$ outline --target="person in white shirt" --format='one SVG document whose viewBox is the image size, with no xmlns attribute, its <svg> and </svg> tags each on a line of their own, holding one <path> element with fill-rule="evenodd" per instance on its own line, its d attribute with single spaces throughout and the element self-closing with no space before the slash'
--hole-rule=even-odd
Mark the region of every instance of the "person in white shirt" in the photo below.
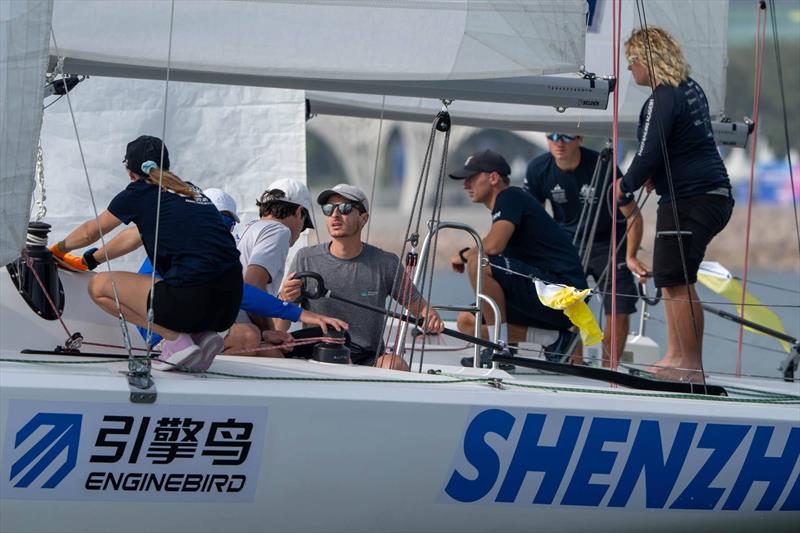
<svg viewBox="0 0 800 533">
<path fill-rule="evenodd" d="M 245 225 L 239 235 L 238 246 L 245 282 L 276 296 L 279 292 L 289 248 L 294 244 L 305 229 L 314 227 L 309 212 L 311 205 L 309 191 L 305 184 L 288 178 L 278 180 L 271 184 L 257 202 L 260 218 Z M 241 312 L 225 339 L 225 353 L 235 352 L 240 355 L 282 356 L 281 352 L 274 350 L 256 350 L 241 354 L 244 349 L 257 347 L 263 340 L 270 344 L 280 344 L 291 340 L 291 335 L 282 331 L 276 331 L 270 319 Z"/>
</svg>

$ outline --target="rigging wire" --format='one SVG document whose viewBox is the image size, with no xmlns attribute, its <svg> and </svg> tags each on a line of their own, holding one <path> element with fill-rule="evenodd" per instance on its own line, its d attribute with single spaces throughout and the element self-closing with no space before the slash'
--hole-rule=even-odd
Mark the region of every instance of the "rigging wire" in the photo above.
<svg viewBox="0 0 800 533">
<path fill-rule="evenodd" d="M 588 203 L 593 206 L 588 209 L 589 216 L 586 217 L 578 251 L 581 261 L 581 266 L 585 273 L 587 269 L 590 261 L 597 229 L 601 213 L 600 206 L 603 195 L 602 191 L 607 189 L 610 181 L 612 186 L 614 178 L 609 179 L 612 175 L 612 155 L 610 151 L 603 150 L 598 157 L 598 163 L 595 168 L 589 191 L 590 195 L 587 195 L 587 199 L 584 208 Z M 597 184 L 599 177 L 600 171 L 602 171 L 603 177 L 603 183 L 598 193 Z M 604 166 L 602 160 L 606 156 L 608 160 Z M 597 202 L 595 206 L 595 198 L 597 198 Z"/>
<path fill-rule="evenodd" d="M 617 300 L 616 296 L 617 282 L 617 270 L 616 266 L 611 271 L 611 336 L 610 344 L 611 358 L 610 368 L 616 371 L 617 365 Z M 613 184 L 616 177 L 615 171 L 618 158 L 619 128 L 619 90 L 615 90 L 613 97 L 613 108 L 612 157 L 607 170 L 606 179 L 610 174 Z M 619 81 L 620 75 L 621 20 L 622 1 L 617 0 L 613 12 L 613 29 L 614 35 L 612 41 L 614 47 L 612 59 L 615 79 Z M 609 251 L 614 253 L 607 264 L 616 264 L 617 236 L 617 195 L 613 194 L 611 234 L 611 246 Z M 600 210 L 598 205 L 597 214 L 599 215 Z"/>
<path fill-rule="evenodd" d="M 618 241 L 614 250 L 613 262 L 609 261 L 601 274 L 596 280 L 596 286 L 604 286 L 608 273 L 612 265 L 616 266 L 616 257 L 623 245 L 627 244 L 627 238 L 633 226 L 626 224 L 626 228 L 622 236 Z M 640 188 L 636 202 L 636 211 L 626 218 L 626 221 L 632 218 L 641 217 L 641 211 L 651 195 L 651 192 L 646 192 L 644 188 Z M 608 192 L 612 195 L 614 194 L 613 188 L 610 188 Z"/>
<path fill-rule="evenodd" d="M 786 155 L 788 164 L 793 207 L 798 249 L 798 254 L 800 254 L 800 219 L 798 215 L 797 197 L 794 179 L 789 139 L 788 122 L 782 64 L 776 15 L 775 0 L 769 0 L 769 10 L 772 26 L 773 41 L 776 59 L 776 64 L 778 80 L 778 85 L 780 90 L 782 110 L 784 135 Z"/>
<path fill-rule="evenodd" d="M 163 177 L 163 166 L 166 143 L 166 129 L 168 105 L 168 96 L 171 65 L 171 56 L 173 36 L 175 1 L 172 0 L 171 5 L 166 72 L 164 95 L 160 160 L 158 168 L 159 172 L 158 193 L 156 207 L 155 236 L 154 247 L 152 254 L 153 269 L 151 275 L 150 295 L 147 313 L 146 344 L 148 348 L 146 360 L 137 361 L 141 366 L 138 371 L 149 371 L 150 365 L 150 351 L 152 344 L 153 335 L 155 288 L 157 266 L 156 266 L 159 237 L 160 220 Z"/>
<path fill-rule="evenodd" d="M 599 175 L 601 171 L 605 173 L 605 165 L 602 163 L 603 159 L 607 154 L 608 148 L 604 148 L 599 155 L 587 190 L 587 194 L 584 200 L 573 237 L 572 242 L 578 249 L 578 255 L 583 259 L 584 255 L 583 250 L 587 243 L 587 239 L 592 240 L 589 235 L 589 230 L 590 220 L 594 220 L 597 216 L 596 207 L 593 215 L 593 208 L 595 200 Z M 603 196 L 601 191 L 600 196 Z"/>
<path fill-rule="evenodd" d="M 384 118 L 386 95 L 382 95 L 381 110 L 379 119 L 378 134 L 376 144 L 372 182 L 370 192 L 369 205 L 374 207 L 374 198 L 377 180 L 382 136 L 382 133 Z M 367 222 L 366 243 L 369 243 L 370 233 L 373 218 L 371 215 Z"/>
<path fill-rule="evenodd" d="M 43 107 L 43 111 L 47 109 L 58 102 L 61 99 L 66 95 L 63 94 L 61 95 L 60 95 L 54 100 L 50 103 Z"/>
<path fill-rule="evenodd" d="M 66 97 L 75 136 L 88 189 L 91 204 L 100 237 L 102 248 L 106 251 L 106 246 L 105 235 L 99 221 L 99 215 L 89 175 L 85 157 L 75 117 L 67 84 L 66 79 L 62 78 Z M 113 276 L 109 276 L 111 283 L 112 292 L 125 348 L 130 359 L 133 359 L 133 352 L 131 348 L 131 342 L 126 320 L 123 314 L 115 280 Z M 51 26 L 51 35 L 56 56 L 61 57 L 53 27 Z M 106 252 L 106 263 L 109 274 L 112 272 L 111 267 L 111 263 Z M 63 60 L 60 59 L 57 64 L 58 69 L 63 68 Z"/>
<path fill-rule="evenodd" d="M 400 304 L 394 297 L 397 293 L 395 289 L 399 286 L 404 270 L 403 260 L 406 255 L 408 245 L 410 241 L 412 245 L 411 253 L 415 253 L 418 237 L 419 221 L 413 236 L 411 230 L 414 220 L 414 216 L 419 202 L 424 202 L 424 188 L 427 184 L 427 176 L 430 166 L 430 159 L 433 153 L 438 115 L 432 122 L 430 133 L 418 182 L 424 183 L 422 187 L 418 186 L 415 193 L 410 211 L 411 215 L 408 219 L 398 263 L 393 277 L 392 290 L 392 297 L 387 304 L 386 311 L 397 311 Z M 381 332 L 382 341 L 387 337 L 382 344 L 387 347 L 390 343 L 388 338 L 393 330 L 394 318 L 390 322 L 388 312 L 384 317 Z"/>
<path fill-rule="evenodd" d="M 744 303 L 744 304 L 727 301 L 710 301 L 692 298 L 691 299 L 679 298 L 673 298 L 661 296 L 657 300 L 662 301 L 689 302 L 695 302 L 701 304 L 738 306 L 743 305 L 751 307 L 768 307 L 781 308 L 800 309 L 800 305 L 796 304 L 782 304 Z M 511 269 L 497 265 L 492 265 L 492 267 L 522 277 L 535 281 L 540 281 L 550 285 L 561 287 L 572 287 L 567 285 L 553 282 L 538 278 L 532 275 L 515 271 Z M 612 295 L 612 291 L 605 291 L 596 287 L 589 290 L 589 294 L 606 295 Z M 640 298 L 639 294 L 632 294 L 616 293 L 617 296 Z"/>
<path fill-rule="evenodd" d="M 761 286 L 778 290 L 785 292 L 796 294 L 800 294 L 800 290 L 790 289 L 789 288 L 763 282 L 756 281 L 748 278 L 748 284 Z M 732 279 L 739 281 L 743 278 L 736 276 L 732 276 Z"/>
<path fill-rule="evenodd" d="M 441 214 L 443 202 L 444 188 L 446 177 L 446 166 L 451 128 L 449 123 L 444 136 L 440 161 L 439 174 L 431 218 L 431 224 L 429 231 L 437 228 L 441 220 Z M 420 294 L 424 294 L 427 287 L 427 293 L 426 302 L 428 306 L 428 313 L 432 308 L 431 303 L 435 265 L 439 236 L 439 230 L 433 236 L 432 247 L 424 259 L 422 267 Z M 423 372 L 423 365 L 427 335 L 423 335 L 421 349 L 419 365 L 419 372 Z M 410 360 L 413 360 L 416 337 L 412 343 Z M 500 320 L 500 317 L 495 317 L 495 320 Z M 445 104 L 445 113 L 447 107 Z"/>
<path fill-rule="evenodd" d="M 677 208 L 677 199 L 675 195 L 674 186 L 669 159 L 669 154 L 662 122 L 660 117 L 656 112 L 655 117 L 658 130 L 658 138 L 662 154 L 666 180 L 671 200 L 670 204 L 676 231 L 679 254 L 689 306 L 695 343 L 698 351 L 702 345 L 697 323 L 698 319 L 692 295 L 692 286 L 689 282 L 688 269 L 686 262 L 686 252 L 680 232 L 681 231 Z M 649 37 L 645 8 L 642 0 L 637 0 L 636 4 L 640 25 L 645 31 L 645 52 L 647 56 L 647 63 L 651 89 L 651 105 L 655 108 L 654 63 L 654 57 Z M 705 383 L 705 375 L 701 354 L 700 352 L 699 363 L 704 385 Z M 680 352 L 684 352 L 683 343 L 680 334 L 676 329 Z M 616 268 L 612 272 L 613 277 L 616 272 Z"/>
<path fill-rule="evenodd" d="M 762 13 L 766 8 L 766 3 L 762 0 L 757 5 L 757 34 L 755 54 L 755 79 L 753 109 L 753 128 L 751 146 L 751 158 L 745 235 L 744 264 L 742 280 L 741 303 L 745 303 L 749 265 L 750 235 L 755 174 L 755 167 L 757 152 L 757 144 L 759 124 L 759 109 L 763 62 L 763 55 L 767 21 L 764 15 L 762 24 Z M 742 344 L 744 332 L 744 326 L 739 327 L 739 343 L 737 347 L 736 370 L 737 375 L 741 372 L 742 362 Z M 744 318 L 744 306 L 739 311 L 740 318 Z"/>
<path fill-rule="evenodd" d="M 749 342 L 743 342 L 743 345 L 753 348 L 775 353 L 785 356 L 787 351 L 781 349 L 768 347 Z M 736 344 L 739 343 L 737 339 L 711 333 L 704 332 L 704 337 L 712 338 Z M 661 323 L 667 323 L 663 319 L 649 315 L 648 320 L 652 320 Z"/>
<path fill-rule="evenodd" d="M 755 280 L 748 279 L 748 284 L 760 286 L 777 290 L 785 293 L 800 294 L 800 290 L 793 289 L 786 287 Z M 651 194 L 647 192 L 645 196 L 642 200 L 642 195 L 645 189 L 640 189 L 638 198 L 636 200 L 637 208 L 639 215 Z M 597 287 L 601 287 L 610 268 L 610 264 L 605 267 L 601 274 L 595 281 Z M 628 226 L 622 236 L 616 248 L 616 252 L 618 253 L 625 241 L 630 231 L 630 226 Z M 613 189 L 608 189 L 607 193 L 606 204 L 610 215 L 611 212 L 611 196 L 613 193 Z M 782 304 L 744 304 L 747 305 L 752 305 L 770 307 L 782 307 Z M 741 276 L 731 275 L 731 278 L 738 281 L 742 281 Z M 727 302 L 721 302 L 722 304 L 733 305 L 740 305 Z M 800 307 L 800 306 L 790 305 L 787 307 Z M 628 219 L 637 215 L 633 214 Z M 711 303 L 705 301 L 700 303 Z"/>
</svg>

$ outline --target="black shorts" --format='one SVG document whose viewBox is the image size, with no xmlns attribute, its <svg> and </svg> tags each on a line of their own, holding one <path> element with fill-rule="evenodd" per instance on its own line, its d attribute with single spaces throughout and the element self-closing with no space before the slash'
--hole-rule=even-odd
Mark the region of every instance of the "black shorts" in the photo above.
<svg viewBox="0 0 800 533">
<path fill-rule="evenodd" d="M 699 266 L 702 261 L 709 242 L 727 225 L 732 213 L 734 202 L 732 197 L 715 194 L 706 194 L 688 198 L 679 199 L 674 203 L 658 205 L 653 264 L 655 287 L 672 287 L 696 283 Z M 682 243 L 686 267 L 686 272 L 681 262 L 680 243 Z M 673 209 L 677 210 L 678 224 L 676 224 Z"/>
<path fill-rule="evenodd" d="M 619 247 L 615 264 L 617 270 L 616 279 L 616 308 L 617 314 L 632 314 L 636 312 L 636 303 L 638 299 L 634 278 L 625 261 L 625 243 Z M 591 254 L 588 262 L 587 275 L 592 276 L 596 281 L 605 273 L 602 285 L 597 288 L 603 292 L 603 307 L 605 314 L 610 315 L 612 308 L 612 299 L 611 295 L 612 283 L 612 277 L 609 265 L 611 243 L 601 243 L 595 242 L 592 246 Z"/>
<path fill-rule="evenodd" d="M 237 265 L 216 279 L 202 284 L 189 286 L 174 286 L 164 281 L 157 282 L 152 290 L 155 296 L 154 305 L 154 323 L 177 332 L 190 333 L 198 333 L 208 331 L 224 331 L 233 324 L 238 314 L 242 298 L 243 288 L 242 268 Z M 150 304 L 150 295 L 148 294 L 148 308 Z"/>
<path fill-rule="evenodd" d="M 534 282 L 530 279 L 495 267 L 499 266 L 520 273 L 556 283 L 572 283 L 565 280 L 558 280 L 551 274 L 545 273 L 536 268 L 521 261 L 501 255 L 489 256 L 489 261 L 492 267 L 492 276 L 500 285 L 503 290 L 506 300 L 506 320 L 509 324 L 555 330 L 565 329 L 571 326 L 570 321 L 562 311 L 544 306 L 538 298 Z"/>
</svg>

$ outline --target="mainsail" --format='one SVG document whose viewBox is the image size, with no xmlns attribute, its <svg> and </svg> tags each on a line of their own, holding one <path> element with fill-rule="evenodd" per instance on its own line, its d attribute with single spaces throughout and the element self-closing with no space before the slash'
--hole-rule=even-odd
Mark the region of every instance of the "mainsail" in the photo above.
<svg viewBox="0 0 800 533">
<path fill-rule="evenodd" d="M 724 109 L 727 63 L 728 0 L 648 0 L 640 3 L 642 11 L 638 9 L 636 0 L 623 0 L 621 18 L 623 40 L 646 19 L 647 26 L 661 26 L 673 34 L 680 43 L 692 70 L 692 76 L 700 83 L 707 95 L 712 118 L 721 115 Z M 562 113 L 551 107 L 466 101 L 455 101 L 449 107 L 455 124 L 472 126 L 535 131 L 565 131 L 590 135 L 611 136 L 612 109 L 568 109 Z M 369 95 L 306 91 L 312 113 L 367 117 L 383 116 L 387 119 L 429 122 L 442 104 L 432 99 Z M 585 69 L 600 77 L 612 74 L 612 1 L 598 0 L 591 4 L 585 40 Z M 650 91 L 635 85 L 622 60 L 623 69 L 616 89 L 620 94 L 619 132 L 622 138 L 635 138 L 639 112 Z"/>
</svg>

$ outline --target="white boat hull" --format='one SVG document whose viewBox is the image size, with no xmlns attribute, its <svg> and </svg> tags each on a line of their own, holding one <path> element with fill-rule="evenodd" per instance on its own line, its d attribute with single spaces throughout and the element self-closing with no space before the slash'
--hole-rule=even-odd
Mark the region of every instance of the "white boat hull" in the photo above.
<svg viewBox="0 0 800 533">
<path fill-rule="evenodd" d="M 578 379 L 544 376 L 526 380 L 499 370 L 487 371 L 435 364 L 438 374 L 412 373 L 293 360 L 219 357 L 207 377 L 154 371 L 158 399 L 152 404 L 130 403 L 125 363 L 95 358 L 21 354 L 21 348 L 51 349 L 61 325 L 40 320 L 8 289 L 9 279 L 2 274 L 2 361 L 0 365 L 0 531 L 532 531 L 711 530 L 793 530 L 800 518 L 800 414 L 797 400 L 702 399 L 696 396 L 637 392 Z M 84 319 L 83 332 L 114 332 L 114 322 L 100 315 L 93 327 L 88 310 L 75 315 L 86 275 L 62 275 L 67 293 L 66 323 Z M 31 364 L 46 359 L 82 364 Z M 486 376 L 499 379 L 500 389 L 485 381 Z M 39 335 L 23 334 L 36 326 Z"/>
</svg>

